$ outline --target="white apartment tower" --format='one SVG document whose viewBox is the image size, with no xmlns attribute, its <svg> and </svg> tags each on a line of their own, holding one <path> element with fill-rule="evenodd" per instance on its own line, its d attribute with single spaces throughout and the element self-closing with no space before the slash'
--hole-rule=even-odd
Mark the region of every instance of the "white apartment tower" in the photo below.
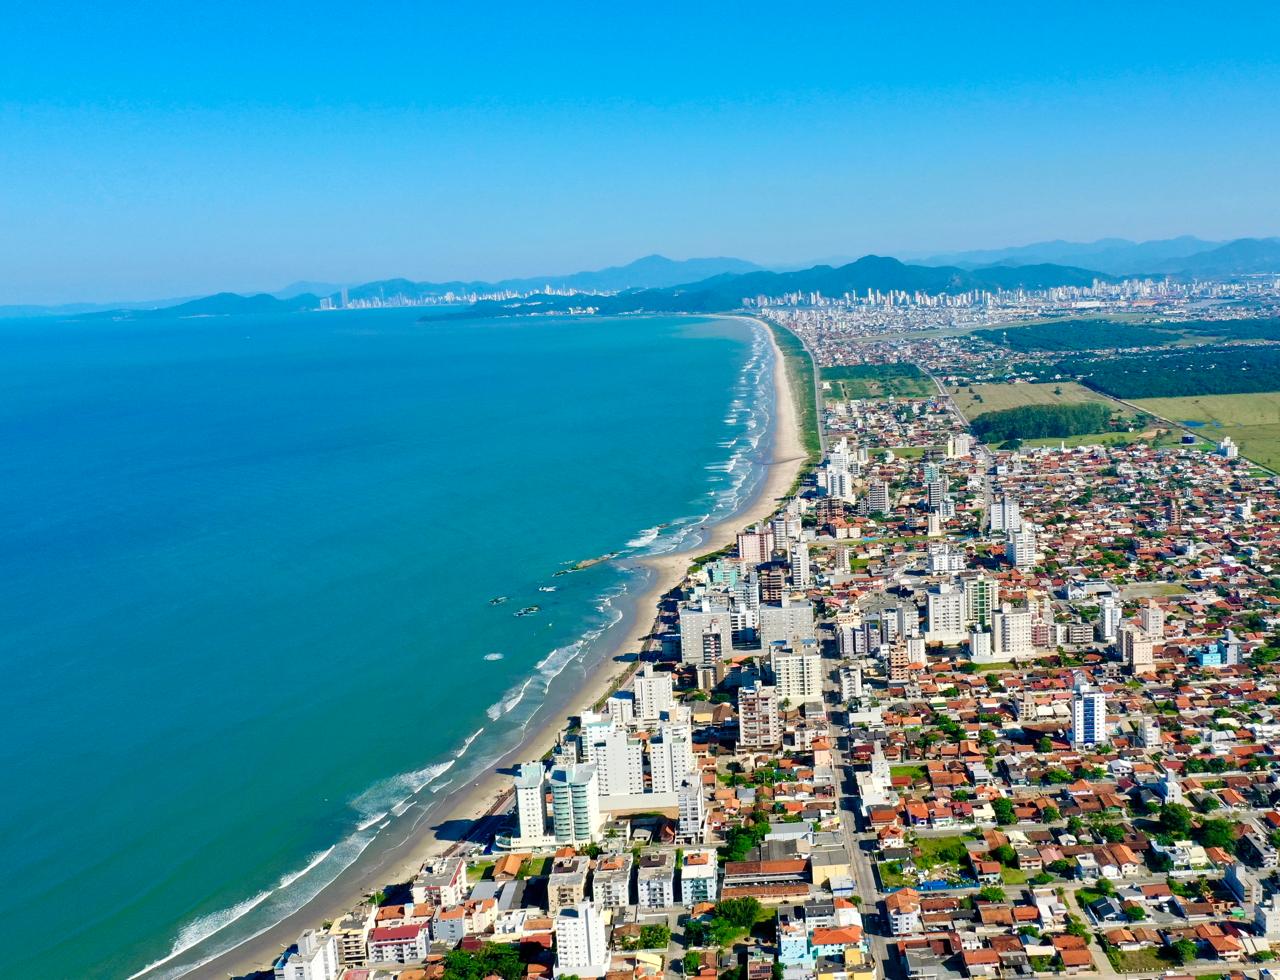
<svg viewBox="0 0 1280 980">
<path fill-rule="evenodd" d="M 802 541 L 796 541 L 791 544 L 790 559 L 790 572 L 793 585 L 800 589 L 808 589 L 812 584 L 811 559 L 808 544 Z"/>
<path fill-rule="evenodd" d="M 685 842 L 696 843 L 704 843 L 706 832 L 706 818 L 705 803 L 699 777 L 696 771 L 684 777 L 678 792 L 678 837 Z"/>
<path fill-rule="evenodd" d="M 599 835 L 601 820 L 597 772 L 595 766 L 588 764 L 568 764 L 554 767 L 548 781 L 551 789 L 553 833 L 557 844 L 589 844 Z"/>
<path fill-rule="evenodd" d="M 1019 505 L 1015 498 L 1006 493 L 993 502 L 990 508 L 990 530 L 994 533 L 1000 533 L 1021 530 L 1021 518 Z"/>
<path fill-rule="evenodd" d="M 523 842 L 528 842 L 533 846 L 539 846 L 531 842 L 540 842 L 546 839 L 546 811 L 543 766 L 539 763 L 524 763 L 518 767 L 514 780 L 519 839 Z"/>
<path fill-rule="evenodd" d="M 992 640 L 994 656 L 998 659 L 1010 659 L 1029 656 L 1034 653 L 1034 645 L 1032 639 L 1032 626 L 1033 618 L 1031 610 L 1026 607 L 1015 608 L 1006 602 L 992 616 Z"/>
<path fill-rule="evenodd" d="M 649 742 L 651 785 L 652 793 L 675 793 L 695 767 L 691 730 L 685 725 L 662 725 L 657 736 Z"/>
<path fill-rule="evenodd" d="M 1107 742 L 1105 694 L 1100 687 L 1087 684 L 1082 676 L 1078 676 L 1073 690 L 1072 713 L 1072 744 L 1077 747 Z"/>
<path fill-rule="evenodd" d="M 1034 527 L 1028 523 L 1022 523 L 1018 530 L 1005 530 L 1005 555 L 1008 562 L 1018 568 L 1030 568 L 1034 566 L 1038 558 L 1037 549 L 1037 540 Z"/>
<path fill-rule="evenodd" d="M 770 663 L 775 687 L 780 698 L 794 705 L 807 701 L 822 699 L 823 683 L 822 658 L 816 643 L 810 640 L 797 649 L 775 644 L 770 651 Z"/>
<path fill-rule="evenodd" d="M 929 642 L 952 644 L 963 642 L 966 638 L 965 594 L 948 583 L 942 583 L 929 591 L 926 598 L 926 613 L 927 617 L 925 639 Z"/>
<path fill-rule="evenodd" d="M 605 924 L 601 915 L 588 901 L 561 908 L 555 920 L 555 976 L 575 975 L 581 977 L 602 977 L 607 973 L 610 962 L 610 952 L 606 942 Z"/>
<path fill-rule="evenodd" d="M 668 672 L 655 672 L 651 664 L 645 664 L 635 679 L 635 716 L 642 721 L 656 721 L 665 713 L 670 711 L 674 704 L 672 675 Z"/>
</svg>

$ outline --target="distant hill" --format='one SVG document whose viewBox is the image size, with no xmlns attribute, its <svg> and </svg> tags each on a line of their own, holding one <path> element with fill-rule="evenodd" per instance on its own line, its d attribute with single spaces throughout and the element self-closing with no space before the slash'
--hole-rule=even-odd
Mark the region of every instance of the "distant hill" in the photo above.
<svg viewBox="0 0 1280 980">
<path fill-rule="evenodd" d="M 1201 276 L 1217 276 L 1239 274 L 1274 273 L 1280 272 L 1280 237 L 1265 238 L 1245 238 L 1234 240 L 1219 247 L 1182 258 L 1169 260 L 1154 267 L 1149 271 Z"/>
<path fill-rule="evenodd" d="M 400 295 L 412 297 L 434 297 L 448 293 L 493 292 L 501 291 L 526 292 L 547 288 L 583 291 L 618 292 L 627 290 L 663 288 L 725 274 L 742 274 L 762 268 L 741 258 L 721 257 L 673 260 L 660 255 L 650 255 L 627 264 L 591 271 L 493 281 L 466 281 L 420 282 L 399 278 L 369 282 L 348 289 L 349 299 L 367 299 Z"/>
<path fill-rule="evenodd" d="M 894 258 L 869 255 L 836 269 L 825 265 L 794 272 L 757 271 L 739 275 L 726 274 L 662 289 L 641 290 L 610 297 L 570 296 L 542 296 L 510 301 L 480 303 L 466 309 L 425 315 L 426 320 L 554 311 L 591 305 L 603 313 L 652 312 L 720 312 L 742 308 L 744 298 L 815 292 L 831 297 L 874 289 L 957 293 L 972 289 L 1038 289 L 1067 285 L 1090 285 L 1096 278 L 1110 278 L 1090 270 L 1045 264 L 1021 267 L 999 266 L 970 272 L 959 268 L 907 265 Z"/>
<path fill-rule="evenodd" d="M 945 253 L 917 259 L 923 265 L 949 265 L 967 269 L 975 269 L 996 265 L 1061 264 L 1084 267 L 1115 275 L 1150 272 L 1173 260 L 1187 257 L 1216 247 L 1223 243 L 1202 240 L 1193 236 L 1180 236 L 1176 238 L 1136 242 L 1120 238 L 1108 238 L 1086 243 L 1055 240 L 1008 248 Z"/>
<path fill-rule="evenodd" d="M 249 314 L 274 314 L 313 310 L 319 306 L 319 297 L 305 293 L 283 300 L 266 293 L 247 296 L 229 292 L 224 292 L 175 305 L 151 309 L 116 310 L 89 314 L 93 317 L 123 319 L 145 319 L 155 317 L 172 317 L 215 316 Z"/>
</svg>

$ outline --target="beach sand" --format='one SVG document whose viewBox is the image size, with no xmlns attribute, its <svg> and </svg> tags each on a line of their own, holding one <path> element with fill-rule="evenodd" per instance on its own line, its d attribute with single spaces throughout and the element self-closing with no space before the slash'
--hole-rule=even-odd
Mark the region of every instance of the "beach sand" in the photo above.
<svg viewBox="0 0 1280 980">
<path fill-rule="evenodd" d="M 456 833 L 441 834 L 440 827 L 460 828 L 506 809 L 510 794 L 509 766 L 541 757 L 553 748 L 566 727 L 567 717 L 606 698 L 635 664 L 635 654 L 644 650 L 658 620 L 651 617 L 666 595 L 683 581 L 694 558 L 733 543 L 739 530 L 771 516 L 792 486 L 805 459 L 794 395 L 789 385 L 784 359 L 768 327 L 764 327 L 774 350 L 773 380 L 776 397 L 771 435 L 772 453 L 767 473 L 753 500 L 734 516 L 708 528 L 708 537 L 694 549 L 642 559 L 651 572 L 649 589 L 637 599 L 635 616 L 624 622 L 610 650 L 560 709 L 548 711 L 546 720 L 472 784 L 449 795 L 402 843 L 381 850 L 374 861 L 358 860 L 300 910 L 259 935 L 185 975 L 192 977 L 224 980 L 229 975 L 269 968 L 272 960 L 304 930 L 338 918 L 358 904 L 363 897 L 391 882 L 409 881 L 425 861 L 459 848 Z"/>
</svg>

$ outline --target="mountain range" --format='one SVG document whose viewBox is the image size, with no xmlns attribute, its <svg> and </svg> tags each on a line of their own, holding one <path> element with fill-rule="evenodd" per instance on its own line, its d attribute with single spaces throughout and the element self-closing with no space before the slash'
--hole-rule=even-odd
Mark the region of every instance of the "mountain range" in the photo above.
<svg viewBox="0 0 1280 980">
<path fill-rule="evenodd" d="M 611 312 L 637 309 L 709 311 L 736 308 L 744 296 L 815 291 L 829 296 L 866 289 L 949 292 L 971 289 L 1044 288 L 1057 285 L 1087 285 L 1095 279 L 1133 275 L 1216 276 L 1280 272 L 1280 238 L 1241 238 L 1223 244 L 1183 235 L 1176 238 L 1138 242 L 1113 237 L 1086 243 L 1051 241 L 1001 249 L 936 254 L 912 263 L 870 255 L 854 261 L 773 271 L 741 258 L 717 257 L 674 260 L 654 254 L 624 265 L 567 274 L 501 280 L 433 282 L 396 278 L 350 285 L 300 280 L 274 292 L 245 295 L 226 292 L 205 297 L 130 303 L 0 307 L 0 316 L 147 316 L 161 311 L 182 316 L 282 312 L 317 308 L 325 296 L 337 301 L 344 287 L 350 301 L 404 296 L 416 301 L 453 293 L 533 292 L 547 288 L 579 294 L 569 299 L 547 297 L 536 300 L 540 310 L 589 305 Z M 463 311 L 465 316 L 531 306 L 532 299 L 484 303 Z M 614 293 L 618 296 L 589 296 L 594 293 Z"/>
</svg>

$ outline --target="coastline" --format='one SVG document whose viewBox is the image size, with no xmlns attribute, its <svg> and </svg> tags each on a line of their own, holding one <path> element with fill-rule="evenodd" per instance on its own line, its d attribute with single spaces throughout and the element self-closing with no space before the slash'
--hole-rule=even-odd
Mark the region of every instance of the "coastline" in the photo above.
<svg viewBox="0 0 1280 980">
<path fill-rule="evenodd" d="M 746 320 L 765 333 L 773 354 L 772 375 L 774 402 L 766 472 L 756 492 L 742 509 L 708 527 L 705 538 L 693 547 L 635 560 L 631 563 L 645 569 L 649 579 L 602 654 L 578 686 L 544 702 L 545 721 L 529 729 L 522 741 L 493 762 L 468 786 L 432 803 L 401 842 L 381 849 L 374 859 L 357 859 L 303 907 L 257 935 L 181 975 L 212 980 L 270 967 L 272 960 L 303 931 L 344 915 L 367 895 L 386 884 L 410 880 L 425 861 L 458 849 L 466 839 L 452 834 L 463 825 L 472 833 L 496 813 L 504 813 L 510 793 L 509 766 L 545 755 L 554 747 L 566 728 L 567 717 L 604 699 L 628 679 L 661 619 L 667 595 L 682 583 L 696 557 L 732 544 L 739 529 L 770 517 L 790 490 L 807 459 L 796 402 L 783 353 L 771 328 L 758 318 L 738 316 L 724 318 Z"/>
</svg>

